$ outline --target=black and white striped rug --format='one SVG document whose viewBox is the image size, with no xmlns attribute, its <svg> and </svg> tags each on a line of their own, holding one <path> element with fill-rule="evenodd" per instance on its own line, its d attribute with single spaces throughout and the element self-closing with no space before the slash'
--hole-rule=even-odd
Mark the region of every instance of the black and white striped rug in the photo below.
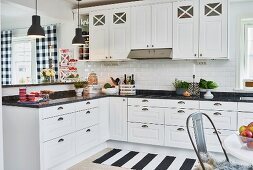
<svg viewBox="0 0 253 170">
<path fill-rule="evenodd" d="M 94 163 L 124 168 L 138 170 L 191 170 L 196 162 L 196 159 L 182 158 L 177 158 L 173 156 L 168 156 L 157 154 L 146 153 L 116 149 L 112 149 L 112 150 L 108 152 L 99 158 L 92 162 Z"/>
</svg>

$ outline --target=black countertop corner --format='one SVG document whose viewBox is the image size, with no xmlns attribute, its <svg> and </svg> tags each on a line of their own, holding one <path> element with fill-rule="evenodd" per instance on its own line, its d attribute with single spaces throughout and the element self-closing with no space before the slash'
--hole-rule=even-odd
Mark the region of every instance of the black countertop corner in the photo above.
<svg viewBox="0 0 253 170">
<path fill-rule="evenodd" d="M 240 97 L 244 96 L 245 97 L 253 97 L 253 93 L 244 93 L 222 92 L 213 92 L 214 96 L 214 98 L 210 100 L 207 100 L 203 98 L 204 93 L 201 93 L 200 96 L 194 96 L 188 97 L 180 96 L 176 95 L 175 91 L 171 91 L 151 90 L 137 90 L 137 91 L 136 95 L 126 95 L 128 96 L 120 95 L 116 95 L 94 94 L 87 94 L 81 97 L 76 97 L 75 95 L 75 91 L 73 90 L 69 90 L 71 91 L 67 91 L 55 92 L 54 94 L 50 95 L 50 100 L 46 102 L 35 104 L 26 104 L 18 103 L 18 96 L 7 96 L 2 98 L 3 102 L 3 105 L 10 106 L 26 107 L 37 108 L 41 108 L 59 105 L 72 103 L 101 98 L 108 97 L 121 97 L 136 98 L 165 99 L 186 100 L 212 101 L 236 102 L 251 102 L 253 103 L 253 101 L 240 101 Z"/>
</svg>

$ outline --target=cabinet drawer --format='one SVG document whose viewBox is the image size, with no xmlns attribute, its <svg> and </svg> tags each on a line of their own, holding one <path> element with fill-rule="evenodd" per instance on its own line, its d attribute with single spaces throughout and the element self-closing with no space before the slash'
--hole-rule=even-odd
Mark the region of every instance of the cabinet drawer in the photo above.
<svg viewBox="0 0 253 170">
<path fill-rule="evenodd" d="M 48 169 L 66 160 L 67 160 L 75 155 L 75 141 L 74 134 L 70 134 L 56 139 L 43 143 L 43 147 L 44 155 L 43 153 L 45 169 Z"/>
<path fill-rule="evenodd" d="M 89 100 L 81 102 L 76 103 L 76 110 L 81 111 L 79 110 L 84 110 L 97 107 L 99 106 L 99 104 L 98 100 L 94 99 L 96 100 Z"/>
<path fill-rule="evenodd" d="M 247 125 L 251 123 L 252 121 L 253 123 L 253 111 L 251 112 L 238 112 L 238 130 L 240 126 Z"/>
<path fill-rule="evenodd" d="M 160 124 L 164 124 L 164 109 L 162 108 L 156 108 L 146 107 L 132 106 L 128 106 L 128 121 L 133 122 L 149 123 Z"/>
<path fill-rule="evenodd" d="M 141 124 L 143 123 L 128 123 L 128 141 L 131 142 L 148 144 L 157 145 L 164 145 L 164 125 L 143 124 Z"/>
<path fill-rule="evenodd" d="M 167 107 L 166 102 L 166 100 L 162 99 L 157 99 L 141 98 L 129 98 L 128 101 L 128 105 L 131 106 L 142 106 L 157 107 Z"/>
<path fill-rule="evenodd" d="M 174 108 L 182 108 L 195 109 L 199 109 L 199 101 L 187 100 L 167 100 L 166 103 L 167 103 L 167 107 Z"/>
<path fill-rule="evenodd" d="M 217 136 L 213 129 L 205 129 L 205 133 L 206 143 L 208 150 L 216 152 L 222 152 L 222 150 L 219 143 Z M 224 139 L 230 135 L 235 133 L 235 131 L 221 130 L 217 130 L 222 141 L 222 143 Z"/>
<path fill-rule="evenodd" d="M 97 125 L 95 126 L 94 126 L 81 130 L 76 133 L 76 150 L 77 154 L 79 154 L 97 145 L 99 141 L 99 136 L 100 136 L 98 128 L 98 125 Z"/>
<path fill-rule="evenodd" d="M 186 127 L 174 126 L 165 126 L 165 145 L 168 146 L 172 147 L 187 148 L 193 148 L 188 135 Z M 194 137 L 194 135 L 191 136 Z"/>
<path fill-rule="evenodd" d="M 206 113 L 212 120 L 216 128 L 219 129 L 233 130 L 237 130 L 237 112 L 219 111 L 213 111 L 201 110 L 201 112 Z M 212 128 L 212 126 L 209 120 L 204 116 L 203 116 L 205 124 L 204 127 L 207 128 Z"/>
<path fill-rule="evenodd" d="M 253 103 L 248 103 L 238 102 L 238 111 L 249 112 L 253 112 Z"/>
<path fill-rule="evenodd" d="M 75 112 L 76 111 L 75 108 L 75 103 L 73 104 L 68 104 L 56 106 L 48 107 L 40 109 L 39 110 L 41 115 L 42 113 L 42 119 L 46 119 L 52 117 L 66 114 Z"/>
<path fill-rule="evenodd" d="M 211 101 L 200 101 L 200 109 L 213 110 L 220 110 L 233 111 L 237 111 L 237 103 L 233 102 L 227 102 Z"/>
<path fill-rule="evenodd" d="M 98 121 L 99 117 L 98 112 L 98 108 L 95 108 L 91 109 L 83 110 L 81 111 L 76 113 L 76 129 L 78 130 L 92 126 L 96 124 L 98 124 L 99 120 Z"/>
<path fill-rule="evenodd" d="M 42 120 L 42 129 L 43 141 L 51 140 L 51 139 L 59 137 L 65 135 L 74 131 L 75 129 L 75 115 L 73 112 L 72 114 L 68 114 L 56 117 L 54 117 Z"/>
<path fill-rule="evenodd" d="M 172 109 L 166 109 L 165 116 L 165 124 L 167 125 L 182 126 L 186 126 L 186 121 L 189 115 L 191 115 L 193 113 L 198 112 L 198 110 L 184 109 L 174 109 L 170 108 Z M 192 121 L 190 121 L 190 126 L 192 126 Z"/>
</svg>

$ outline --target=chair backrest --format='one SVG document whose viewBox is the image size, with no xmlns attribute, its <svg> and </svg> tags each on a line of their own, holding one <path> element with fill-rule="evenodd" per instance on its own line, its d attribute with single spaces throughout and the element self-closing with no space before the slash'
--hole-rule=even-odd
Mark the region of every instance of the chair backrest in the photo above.
<svg viewBox="0 0 253 170">
<path fill-rule="evenodd" d="M 193 147 L 196 154 L 198 158 L 203 170 L 205 170 L 205 169 L 201 156 L 200 156 L 202 153 L 207 154 L 207 149 L 204 132 L 203 119 L 203 115 L 209 120 L 219 141 L 221 147 L 226 158 L 227 162 L 229 162 L 229 160 L 226 152 L 223 146 L 217 130 L 213 122 L 209 116 L 207 114 L 199 112 L 197 112 L 192 114 L 187 118 L 186 125 L 188 134 Z M 191 135 L 189 125 L 190 119 L 192 119 L 193 124 L 193 128 L 195 136 L 196 143 L 197 147 L 195 145 L 193 141 L 193 139 Z"/>
</svg>

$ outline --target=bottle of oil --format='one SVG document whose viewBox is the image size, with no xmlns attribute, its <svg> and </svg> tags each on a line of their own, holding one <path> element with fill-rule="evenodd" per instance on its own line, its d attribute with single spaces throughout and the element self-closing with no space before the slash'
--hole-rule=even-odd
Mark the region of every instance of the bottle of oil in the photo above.
<svg viewBox="0 0 253 170">
<path fill-rule="evenodd" d="M 131 85 L 135 85 L 134 74 L 132 74 L 131 81 Z"/>
</svg>

